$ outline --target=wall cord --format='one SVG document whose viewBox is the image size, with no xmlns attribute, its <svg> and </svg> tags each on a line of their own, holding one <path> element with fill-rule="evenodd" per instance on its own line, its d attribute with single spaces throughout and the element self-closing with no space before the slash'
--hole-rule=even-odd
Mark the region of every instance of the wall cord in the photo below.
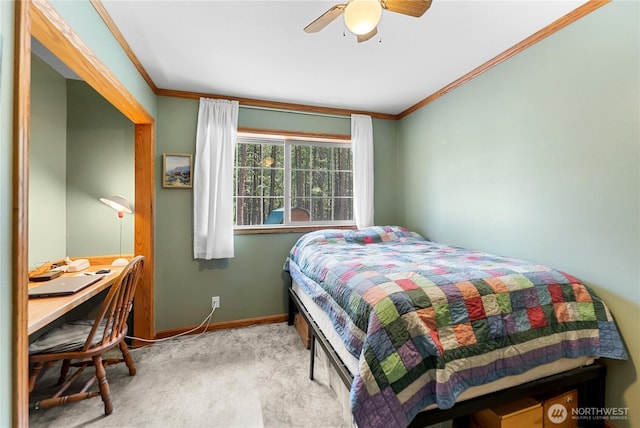
<svg viewBox="0 0 640 428">
<path fill-rule="evenodd" d="M 128 339 L 151 343 L 156 343 L 163 342 L 177 338 L 191 333 L 196 331 L 204 326 L 204 330 L 194 337 L 186 340 L 193 340 L 198 338 L 208 331 L 207 328 L 209 325 L 215 310 L 213 307 L 210 312 L 201 323 L 197 326 L 190 330 L 167 337 L 158 339 L 146 339 L 140 338 L 133 336 L 124 336 Z M 133 348 L 129 351 L 135 351 L 140 349 L 144 349 L 144 346 L 139 348 Z"/>
</svg>

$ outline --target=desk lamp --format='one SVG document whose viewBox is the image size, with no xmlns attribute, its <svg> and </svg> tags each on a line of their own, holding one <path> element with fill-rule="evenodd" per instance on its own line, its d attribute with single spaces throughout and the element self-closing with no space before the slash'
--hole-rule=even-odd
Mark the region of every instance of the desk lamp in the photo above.
<svg viewBox="0 0 640 428">
<path fill-rule="evenodd" d="M 128 264 L 128 260 L 126 258 L 122 258 L 122 228 L 124 213 L 132 214 L 132 210 L 130 205 L 128 201 L 124 196 L 120 195 L 110 196 L 111 197 L 100 198 L 100 201 L 104 203 L 117 211 L 118 218 L 120 219 L 120 257 L 112 262 L 112 266 L 124 266 Z"/>
</svg>

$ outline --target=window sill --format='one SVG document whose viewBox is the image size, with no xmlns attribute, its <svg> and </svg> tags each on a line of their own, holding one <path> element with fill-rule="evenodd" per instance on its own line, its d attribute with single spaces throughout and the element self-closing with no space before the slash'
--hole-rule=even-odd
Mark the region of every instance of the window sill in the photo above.
<svg viewBox="0 0 640 428">
<path fill-rule="evenodd" d="M 305 233 L 318 230 L 327 229 L 335 229 L 356 230 L 356 225 L 322 225 L 312 226 L 306 225 L 304 226 L 290 226 L 270 227 L 238 228 L 234 229 L 234 234 L 239 235 L 262 234 L 289 233 Z"/>
</svg>

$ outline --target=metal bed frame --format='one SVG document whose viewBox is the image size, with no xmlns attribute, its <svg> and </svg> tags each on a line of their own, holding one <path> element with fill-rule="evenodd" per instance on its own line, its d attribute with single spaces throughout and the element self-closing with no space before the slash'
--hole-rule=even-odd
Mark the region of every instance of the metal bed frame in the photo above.
<svg viewBox="0 0 640 428">
<path fill-rule="evenodd" d="M 582 408 L 603 408 L 605 397 L 606 366 L 596 360 L 594 364 L 538 379 L 516 386 L 459 402 L 449 409 L 433 409 L 420 412 L 409 424 L 410 428 L 424 427 L 441 422 L 465 417 L 483 409 L 490 408 L 526 397 L 537 396 L 576 388 L 578 392 L 578 406 Z M 298 297 L 289 284 L 288 290 L 289 300 L 288 324 L 293 325 L 295 313 L 300 313 L 308 324 L 311 338 L 310 343 L 310 357 L 309 378 L 313 381 L 316 341 L 321 346 L 346 387 L 350 389 L 353 377 Z M 604 419 L 580 420 L 581 425 L 587 428 L 604 427 Z"/>
</svg>

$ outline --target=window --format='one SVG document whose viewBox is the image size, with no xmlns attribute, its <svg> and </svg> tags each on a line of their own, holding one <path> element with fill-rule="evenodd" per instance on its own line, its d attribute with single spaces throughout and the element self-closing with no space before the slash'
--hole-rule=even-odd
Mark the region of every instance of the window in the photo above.
<svg viewBox="0 0 640 428">
<path fill-rule="evenodd" d="M 272 227 L 314 225 L 353 225 L 353 167 L 351 146 L 349 142 L 333 142 L 285 137 L 278 137 L 240 133 L 237 141 L 234 174 L 234 215 L 236 228 Z"/>
</svg>

